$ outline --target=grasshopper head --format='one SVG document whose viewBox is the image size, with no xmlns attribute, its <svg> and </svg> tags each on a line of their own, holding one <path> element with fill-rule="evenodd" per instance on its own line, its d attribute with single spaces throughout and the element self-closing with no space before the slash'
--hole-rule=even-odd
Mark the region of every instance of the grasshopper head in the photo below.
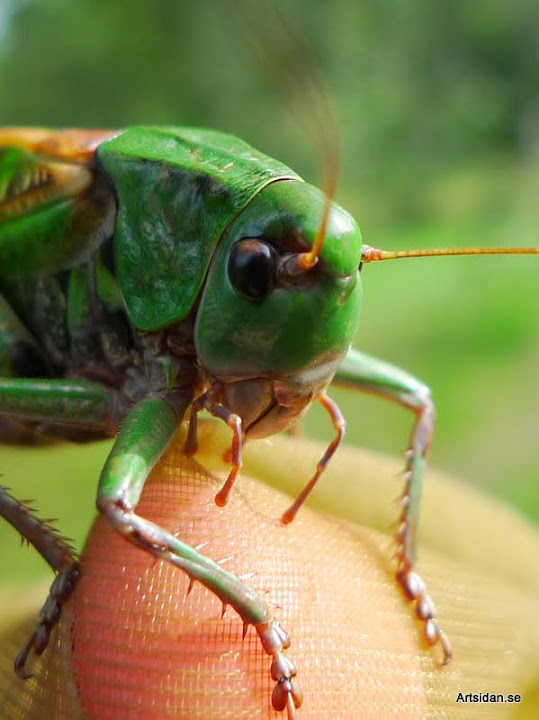
<svg viewBox="0 0 539 720">
<path fill-rule="evenodd" d="M 252 437 L 269 435 L 289 425 L 331 380 L 341 359 L 347 352 L 357 330 L 361 292 L 358 272 L 362 247 L 360 231 L 353 218 L 336 204 L 332 204 L 321 249 L 314 263 L 306 269 L 301 262 L 315 244 L 326 199 L 324 194 L 312 186 L 296 180 L 281 180 L 266 186 L 228 227 L 214 256 L 200 301 L 195 328 L 195 343 L 200 364 L 211 380 L 224 383 L 227 407 L 242 417 L 245 434 Z"/>
</svg>

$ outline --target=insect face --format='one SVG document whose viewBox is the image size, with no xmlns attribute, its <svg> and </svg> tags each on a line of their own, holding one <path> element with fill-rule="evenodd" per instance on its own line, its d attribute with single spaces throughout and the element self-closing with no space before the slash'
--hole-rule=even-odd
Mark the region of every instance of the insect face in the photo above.
<svg viewBox="0 0 539 720">
<path fill-rule="evenodd" d="M 306 183 L 289 180 L 272 183 L 259 193 L 228 228 L 213 259 L 197 315 L 195 341 L 199 362 L 211 378 L 225 384 L 226 406 L 242 417 L 244 431 L 251 437 L 265 436 L 286 427 L 330 381 L 340 361 L 349 348 L 357 330 L 361 292 L 358 269 L 361 251 L 361 235 L 353 218 L 338 206 L 333 205 L 322 250 L 314 268 L 303 270 L 296 259 L 310 249 L 319 228 L 319 220 L 325 201 L 324 194 Z"/>
</svg>

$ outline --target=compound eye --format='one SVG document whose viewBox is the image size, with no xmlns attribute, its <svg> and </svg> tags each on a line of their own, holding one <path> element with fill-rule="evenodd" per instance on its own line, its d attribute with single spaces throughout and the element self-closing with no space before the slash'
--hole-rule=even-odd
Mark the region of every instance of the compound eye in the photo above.
<svg viewBox="0 0 539 720">
<path fill-rule="evenodd" d="M 235 244 L 230 255 L 228 266 L 229 279 L 234 289 L 240 294 L 254 300 L 262 300 L 271 292 L 275 284 L 276 266 L 277 257 L 274 249 L 266 242 L 257 238 L 244 238 Z"/>
</svg>

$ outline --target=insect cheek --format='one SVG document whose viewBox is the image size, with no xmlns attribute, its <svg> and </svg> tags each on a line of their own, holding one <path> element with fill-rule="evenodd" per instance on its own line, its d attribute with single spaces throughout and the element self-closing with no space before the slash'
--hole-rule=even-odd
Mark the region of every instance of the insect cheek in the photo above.
<svg viewBox="0 0 539 720">
<path fill-rule="evenodd" d="M 223 380 L 231 376 L 258 377 L 270 366 L 272 350 L 283 321 L 290 311 L 290 299 L 287 293 L 273 287 L 273 265 L 272 252 L 261 246 L 254 247 L 252 239 L 245 238 L 234 244 L 229 252 L 226 247 L 220 249 L 210 268 L 200 302 L 195 325 L 195 342 L 198 358 L 202 366 L 214 376 Z"/>
</svg>

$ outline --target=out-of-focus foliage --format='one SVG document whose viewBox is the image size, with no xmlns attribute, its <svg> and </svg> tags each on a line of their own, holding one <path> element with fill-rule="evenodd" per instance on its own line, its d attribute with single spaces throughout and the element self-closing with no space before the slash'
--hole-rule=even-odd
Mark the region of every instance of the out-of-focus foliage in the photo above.
<svg viewBox="0 0 539 720">
<path fill-rule="evenodd" d="M 310 143 L 302 129 L 302 118 L 321 113 L 306 91 L 310 58 L 303 53 L 305 45 L 317 56 L 338 115 L 342 158 L 338 200 L 360 219 L 367 243 L 395 247 L 483 244 L 539 245 L 537 199 L 539 191 L 539 4 L 534 0 L 456 0 L 446 3 L 423 0 L 284 0 L 277 2 L 209 0 L 0 0 L 0 124 L 123 126 L 137 123 L 196 124 L 230 131 L 284 161 L 315 183 L 321 183 L 320 149 Z M 539 423 L 539 321 L 538 262 L 537 258 L 421 260 L 364 268 L 365 304 L 358 343 L 363 349 L 409 369 L 432 385 L 438 408 L 438 426 L 431 461 L 491 487 L 533 515 L 539 516 L 537 428 Z M 411 418 L 370 398 L 354 398 L 342 397 L 353 442 L 394 451 L 403 450 Z M 314 433 L 327 438 L 331 431 L 326 418 L 315 421 Z M 285 20 L 284 43 L 282 25 L 271 9 L 276 4 Z M 300 79 L 289 82 L 292 64 Z M 293 50 L 282 52 L 288 36 Z"/>
<path fill-rule="evenodd" d="M 1 0 L 0 22 L 3 26 L 0 74 L 0 118 L 1 122 L 117 126 L 138 122 L 215 124 L 268 145 L 270 151 L 283 153 L 276 124 L 282 125 L 284 97 L 275 97 L 274 88 L 264 85 L 249 42 L 265 45 L 259 51 L 270 73 L 273 65 L 277 78 L 287 71 L 279 57 L 271 57 L 271 24 L 278 26 L 271 7 L 279 7 L 293 34 L 299 32 L 319 56 L 342 115 L 345 157 L 361 158 L 361 174 L 377 182 L 390 167 L 394 186 L 406 194 L 406 203 L 399 204 L 399 211 L 421 210 L 419 188 L 450 165 L 479 157 L 485 153 L 502 151 L 521 157 L 537 150 L 539 143 L 539 51 L 537 41 L 539 6 L 534 0 L 484 0 L 435 3 L 423 0 L 365 2 L 305 0 L 231 3 L 212 0 L 194 3 L 187 0 Z M 414 184 L 410 187 L 410 171 L 415 171 Z"/>
</svg>

